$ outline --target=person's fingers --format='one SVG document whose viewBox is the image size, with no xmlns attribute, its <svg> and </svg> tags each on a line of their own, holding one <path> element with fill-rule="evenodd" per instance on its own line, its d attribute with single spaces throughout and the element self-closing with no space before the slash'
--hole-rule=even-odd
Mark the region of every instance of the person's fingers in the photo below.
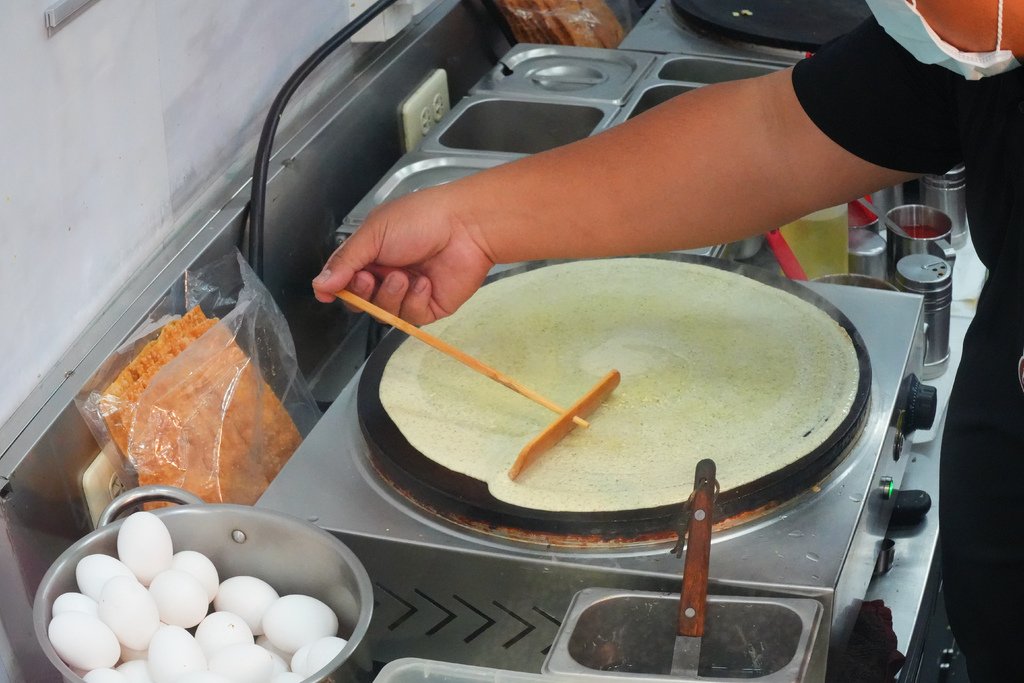
<svg viewBox="0 0 1024 683">
<path fill-rule="evenodd" d="M 436 317 L 430 306 L 432 290 L 430 279 L 424 276 L 419 276 L 412 281 L 401 307 L 400 317 L 415 325 L 423 325 L 434 321 Z"/>
<path fill-rule="evenodd" d="M 404 298 L 409 288 L 409 275 L 399 270 L 394 270 L 386 275 L 382 281 L 373 300 L 374 304 L 393 314 L 398 315 Z"/>
<path fill-rule="evenodd" d="M 361 271 L 356 273 L 349 283 L 348 288 L 351 292 L 364 299 L 369 300 L 373 299 L 374 290 L 378 282 L 373 275 L 366 271 Z"/>
<path fill-rule="evenodd" d="M 312 280 L 312 287 L 317 300 L 324 303 L 329 303 L 335 299 L 334 293 L 342 289 L 347 279 L 340 271 L 335 271 L 325 266 L 323 270 Z"/>
<path fill-rule="evenodd" d="M 379 250 L 372 235 L 359 229 L 333 252 L 318 275 L 311 281 L 316 298 L 322 302 L 330 302 L 335 298 L 334 293 L 346 288 L 353 277 L 376 259 Z"/>
</svg>

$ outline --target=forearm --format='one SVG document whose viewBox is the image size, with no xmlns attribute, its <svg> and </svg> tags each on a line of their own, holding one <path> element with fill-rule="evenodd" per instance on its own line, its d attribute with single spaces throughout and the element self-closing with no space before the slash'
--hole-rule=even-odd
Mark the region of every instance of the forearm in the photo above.
<svg viewBox="0 0 1024 683">
<path fill-rule="evenodd" d="M 453 184 L 448 195 L 463 223 L 473 230 L 496 263 L 542 258 L 581 257 L 664 251 L 727 242 L 775 227 L 817 209 L 847 201 L 870 191 L 907 179 L 906 175 L 867 163 L 842 150 L 817 130 L 796 101 L 788 71 L 764 78 L 706 87 L 677 98 L 607 132 L 564 147 L 513 162 Z"/>
</svg>

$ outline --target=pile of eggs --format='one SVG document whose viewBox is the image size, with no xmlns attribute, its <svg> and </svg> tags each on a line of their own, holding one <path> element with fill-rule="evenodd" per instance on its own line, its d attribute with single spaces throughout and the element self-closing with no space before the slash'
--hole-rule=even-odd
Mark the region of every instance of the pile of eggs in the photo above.
<svg viewBox="0 0 1024 683">
<path fill-rule="evenodd" d="M 60 658 L 88 683 L 298 683 L 318 672 L 341 651 L 347 642 L 338 636 L 338 618 L 330 607 L 318 599 L 298 594 L 281 596 L 267 582 L 252 576 L 235 576 L 222 581 L 212 561 L 196 551 L 174 552 L 170 532 L 156 514 L 138 511 L 125 519 L 117 535 L 117 558 L 102 554 L 87 555 L 78 562 L 75 573 L 80 592 L 66 592 L 55 599 L 47 636 Z"/>
</svg>

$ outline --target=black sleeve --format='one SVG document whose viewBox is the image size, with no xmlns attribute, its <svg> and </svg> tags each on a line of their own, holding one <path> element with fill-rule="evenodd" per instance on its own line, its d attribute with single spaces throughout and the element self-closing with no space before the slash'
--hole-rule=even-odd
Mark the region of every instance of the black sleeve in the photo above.
<svg viewBox="0 0 1024 683">
<path fill-rule="evenodd" d="M 921 64 L 889 36 L 872 17 L 850 33 L 824 46 L 817 53 L 795 65 L 792 77 L 797 98 L 812 121 L 831 139 L 856 156 L 884 167 L 915 173 L 944 173 L 961 160 L 954 93 L 954 79 L 962 77 L 940 66 Z"/>
</svg>

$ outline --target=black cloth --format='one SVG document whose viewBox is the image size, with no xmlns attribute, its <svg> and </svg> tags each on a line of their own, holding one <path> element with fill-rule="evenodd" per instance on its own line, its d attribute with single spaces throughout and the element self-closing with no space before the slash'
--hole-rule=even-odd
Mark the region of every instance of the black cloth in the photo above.
<svg viewBox="0 0 1024 683">
<path fill-rule="evenodd" d="M 963 160 L 966 166 L 968 219 L 972 240 L 989 274 L 967 335 L 948 410 L 941 454 L 939 507 L 944 590 L 951 627 L 966 658 L 971 682 L 1002 681 L 1019 668 L 1020 615 L 1024 613 L 1024 391 L 1019 367 L 1024 349 L 1024 67 L 972 82 L 939 66 L 920 64 L 882 30 L 873 18 L 794 67 L 793 83 L 799 101 L 815 124 L 836 143 L 859 157 L 885 167 L 920 173 L 942 173 Z"/>
<path fill-rule="evenodd" d="M 880 599 L 862 603 L 852 630 L 849 642 L 843 655 L 838 664 L 838 671 L 833 675 L 831 671 L 829 679 L 835 683 L 893 683 L 905 662 L 905 657 L 898 649 L 897 638 L 893 630 L 892 612 Z"/>
</svg>

